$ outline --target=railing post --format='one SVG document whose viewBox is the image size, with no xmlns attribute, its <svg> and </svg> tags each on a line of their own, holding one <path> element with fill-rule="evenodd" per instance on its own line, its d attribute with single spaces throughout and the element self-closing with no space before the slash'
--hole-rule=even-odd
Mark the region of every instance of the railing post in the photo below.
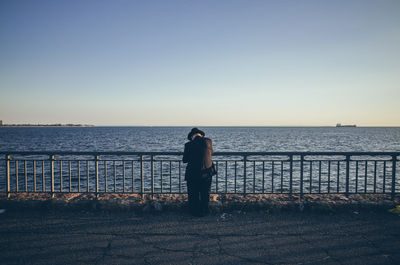
<svg viewBox="0 0 400 265">
<path fill-rule="evenodd" d="M 18 164 L 18 160 L 15 160 L 15 169 L 16 185 L 16 191 L 18 194 L 19 190 L 19 171 L 18 173 L 19 168 Z"/>
<path fill-rule="evenodd" d="M 153 197 L 154 193 L 154 157 L 155 156 L 151 155 L 151 194 Z"/>
<path fill-rule="evenodd" d="M 244 164 L 244 190 L 243 192 L 245 196 L 246 194 L 246 187 L 247 183 L 246 185 L 247 175 L 247 155 L 245 155 L 243 156 Z"/>
<path fill-rule="evenodd" d="M 293 181 L 293 155 L 291 155 L 289 156 L 290 160 L 290 167 L 289 172 L 290 176 L 289 185 L 290 185 L 289 190 L 289 194 L 292 195 Z"/>
<path fill-rule="evenodd" d="M 182 170 L 181 161 L 178 161 L 178 180 L 179 190 L 179 194 L 181 194 L 182 185 L 181 178 L 182 174 Z"/>
<path fill-rule="evenodd" d="M 394 200 L 395 196 L 395 188 L 396 172 L 396 165 L 397 155 L 392 155 L 392 180 L 391 195 L 391 199 Z"/>
<path fill-rule="evenodd" d="M 36 192 L 36 160 L 34 160 L 33 163 L 33 174 L 34 188 L 34 192 Z"/>
<path fill-rule="evenodd" d="M 143 196 L 144 192 L 144 185 L 143 172 L 144 174 L 143 170 L 144 172 L 143 163 L 143 155 L 140 155 L 140 173 L 141 189 L 141 196 Z"/>
<path fill-rule="evenodd" d="M 46 191 L 45 178 L 45 161 L 43 158 L 42 163 L 42 191 L 44 192 Z"/>
<path fill-rule="evenodd" d="M 107 192 L 107 186 L 108 188 L 107 181 L 107 160 L 104 160 L 104 176 L 105 188 L 104 190 L 106 194 Z"/>
<path fill-rule="evenodd" d="M 86 178 L 87 186 L 87 193 L 91 192 L 90 191 L 90 167 L 89 160 L 86 160 L 86 168 L 87 180 Z"/>
<path fill-rule="evenodd" d="M 215 180 L 216 186 L 216 193 L 218 193 L 218 183 L 219 185 L 218 179 L 218 175 L 219 177 L 218 172 L 218 161 L 215 161 L 216 171 L 216 177 L 215 175 L 216 182 Z"/>
<path fill-rule="evenodd" d="M 53 199 L 54 197 L 54 163 L 55 157 L 54 155 L 50 155 L 50 162 L 51 178 L 51 193 Z"/>
<path fill-rule="evenodd" d="M 228 193 L 228 172 L 227 174 L 228 170 L 228 161 L 225 161 L 225 193 Z"/>
<path fill-rule="evenodd" d="M 81 187 L 80 181 L 81 181 L 80 166 L 80 160 L 78 160 L 77 164 L 78 178 L 78 192 L 81 192 L 80 186 Z"/>
<path fill-rule="evenodd" d="M 122 183 L 123 189 L 123 193 L 125 193 L 125 185 L 126 187 L 125 182 L 125 162 L 123 159 L 122 164 L 123 175 L 122 173 L 123 176 Z"/>
<path fill-rule="evenodd" d="M 99 173 L 98 166 L 99 160 L 99 156 L 96 155 L 95 158 L 95 167 L 96 183 L 96 197 L 98 197 L 98 193 L 99 189 L 98 190 L 99 184 Z"/>
<path fill-rule="evenodd" d="M 349 190 L 350 168 L 350 155 L 346 155 L 346 196 L 350 195 L 349 194 Z"/>
<path fill-rule="evenodd" d="M 6 155 L 6 189 L 7 197 L 10 197 L 10 163 L 11 157 L 10 155 Z"/>
<path fill-rule="evenodd" d="M 237 161 L 235 161 L 235 165 L 234 172 L 235 172 L 234 177 L 234 193 L 236 193 L 237 187 Z"/>
<path fill-rule="evenodd" d="M 304 174 L 303 170 L 304 172 L 303 166 L 304 168 L 304 161 L 303 163 L 304 156 L 302 155 L 300 155 L 300 196 L 302 199 L 303 195 L 303 180 Z"/>
</svg>

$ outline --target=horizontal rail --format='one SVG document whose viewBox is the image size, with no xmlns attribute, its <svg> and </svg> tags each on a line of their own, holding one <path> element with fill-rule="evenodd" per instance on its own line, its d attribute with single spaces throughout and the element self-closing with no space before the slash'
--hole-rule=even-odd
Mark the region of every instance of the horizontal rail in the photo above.
<svg viewBox="0 0 400 265">
<path fill-rule="evenodd" d="M 212 192 L 238 194 L 275 194 L 279 193 L 296 194 L 356 194 L 374 193 L 391 194 L 392 198 L 400 192 L 399 173 L 399 162 L 400 152 L 215 152 L 213 156 L 218 172 L 212 183 Z M 184 178 L 185 166 L 182 162 L 182 152 L 115 152 L 21 151 L 0 151 L 0 190 L 8 193 L 35 192 L 64 193 L 82 192 L 105 193 L 110 192 L 143 194 L 186 193 Z"/>
<path fill-rule="evenodd" d="M 400 152 L 309 152 L 306 151 L 302 152 L 214 152 L 213 156 L 261 156 L 259 155 L 268 156 L 290 156 L 288 155 L 299 156 L 301 155 L 306 156 L 315 156 L 319 155 L 338 156 L 344 156 L 348 155 L 353 156 L 385 156 L 383 155 L 393 156 L 391 155 L 399 156 Z M 116 156 L 125 155 L 151 155 L 155 156 L 160 155 L 174 155 L 178 156 L 183 155 L 183 152 L 139 152 L 117 151 L 112 152 L 98 151 L 93 152 L 79 151 L 0 151 L 0 154 L 7 155 L 73 155 L 91 155 L 95 156 L 104 155 Z"/>
</svg>

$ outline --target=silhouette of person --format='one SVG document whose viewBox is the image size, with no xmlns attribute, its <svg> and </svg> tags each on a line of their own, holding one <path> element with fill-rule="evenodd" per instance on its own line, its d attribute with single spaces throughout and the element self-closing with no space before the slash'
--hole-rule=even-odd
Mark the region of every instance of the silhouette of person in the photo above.
<svg viewBox="0 0 400 265">
<path fill-rule="evenodd" d="M 188 199 L 189 209 L 192 215 L 197 216 L 203 216 L 209 213 L 208 205 L 212 176 L 204 177 L 202 170 L 212 167 L 212 158 L 213 151 L 211 139 L 205 137 L 205 133 L 197 128 L 193 128 L 189 133 L 187 137 L 189 141 L 185 145 L 184 149 L 183 162 L 187 164 L 185 175 L 185 179 L 187 183 Z"/>
</svg>

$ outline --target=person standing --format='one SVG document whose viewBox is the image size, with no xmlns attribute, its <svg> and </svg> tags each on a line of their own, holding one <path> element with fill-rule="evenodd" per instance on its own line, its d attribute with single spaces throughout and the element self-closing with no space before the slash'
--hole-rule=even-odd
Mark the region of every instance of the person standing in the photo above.
<svg viewBox="0 0 400 265">
<path fill-rule="evenodd" d="M 185 178 L 187 185 L 189 209 L 192 215 L 197 216 L 203 216 L 209 213 L 208 205 L 210 190 L 212 180 L 212 176 L 206 176 L 203 173 L 205 169 L 211 168 L 213 164 L 212 161 L 213 148 L 211 139 L 205 137 L 205 133 L 197 128 L 192 128 L 187 137 L 189 141 L 186 143 L 184 148 L 183 163 L 187 163 Z"/>
</svg>

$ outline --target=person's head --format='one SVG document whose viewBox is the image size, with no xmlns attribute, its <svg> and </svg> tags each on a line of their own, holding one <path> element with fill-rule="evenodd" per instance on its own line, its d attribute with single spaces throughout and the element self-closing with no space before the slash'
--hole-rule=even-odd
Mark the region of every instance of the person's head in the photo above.
<svg viewBox="0 0 400 265">
<path fill-rule="evenodd" d="M 204 137 L 205 135 L 204 131 L 200 130 L 197 128 L 192 128 L 188 135 L 187 139 L 191 141 L 193 140 L 197 137 Z"/>
</svg>

